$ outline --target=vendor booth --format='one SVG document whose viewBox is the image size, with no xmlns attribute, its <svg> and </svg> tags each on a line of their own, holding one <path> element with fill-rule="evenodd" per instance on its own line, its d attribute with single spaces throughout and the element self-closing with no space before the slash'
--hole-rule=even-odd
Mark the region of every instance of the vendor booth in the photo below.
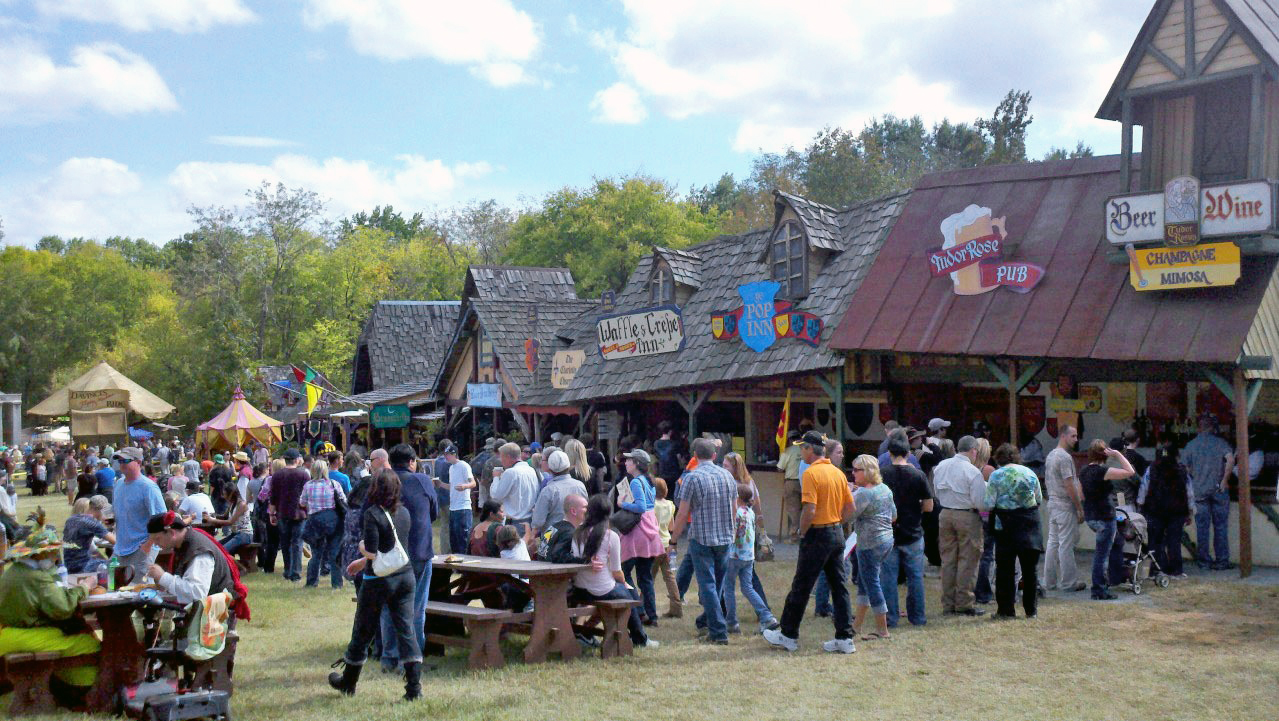
<svg viewBox="0 0 1279 721">
<path fill-rule="evenodd" d="M 29 415 L 47 417 L 69 416 L 71 421 L 71 434 L 77 442 L 88 443 L 99 441 L 125 441 L 128 437 L 128 423 L 130 413 L 154 421 L 173 413 L 174 407 L 122 374 L 105 362 L 101 362 L 27 411 Z"/>
<path fill-rule="evenodd" d="M 251 440 L 255 440 L 269 447 L 280 442 L 282 422 L 268 416 L 247 401 L 241 388 L 237 386 L 230 404 L 213 419 L 197 426 L 195 437 L 197 453 L 206 454 L 222 450 L 234 451 L 243 447 Z"/>
</svg>

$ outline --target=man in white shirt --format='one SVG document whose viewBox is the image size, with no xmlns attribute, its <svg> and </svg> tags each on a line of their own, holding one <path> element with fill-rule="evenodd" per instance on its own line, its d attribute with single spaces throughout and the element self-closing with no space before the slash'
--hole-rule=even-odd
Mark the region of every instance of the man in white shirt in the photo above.
<svg viewBox="0 0 1279 721">
<path fill-rule="evenodd" d="M 532 519 L 534 506 L 540 485 L 538 472 L 526 463 L 521 463 L 521 447 L 514 443 L 506 443 L 498 449 L 501 464 L 505 469 L 492 485 L 489 494 L 490 499 L 502 504 L 503 510 L 509 522 L 517 526 L 522 534 Z"/>
<path fill-rule="evenodd" d="M 443 450 L 444 458 L 449 465 L 448 476 L 449 502 L 449 537 L 451 553 L 464 554 L 468 552 L 470 531 L 472 523 L 471 490 L 477 486 L 471 467 L 467 462 L 458 458 L 458 449 L 451 444 Z"/>
<path fill-rule="evenodd" d="M 984 537 L 980 511 L 984 509 L 986 485 L 982 472 L 975 464 L 977 440 L 970 436 L 961 437 L 956 446 L 957 455 L 938 464 L 934 470 L 934 483 L 937 502 L 941 507 L 939 522 L 939 545 L 942 558 L 942 604 L 944 613 L 977 616 L 983 615 L 984 611 L 976 608 L 974 590 Z"/>
<path fill-rule="evenodd" d="M 187 481 L 187 496 L 178 507 L 178 512 L 184 516 L 190 516 L 193 523 L 198 524 L 203 522 L 206 516 L 211 518 L 217 516 L 210 498 L 202 489 L 199 481 Z"/>
</svg>

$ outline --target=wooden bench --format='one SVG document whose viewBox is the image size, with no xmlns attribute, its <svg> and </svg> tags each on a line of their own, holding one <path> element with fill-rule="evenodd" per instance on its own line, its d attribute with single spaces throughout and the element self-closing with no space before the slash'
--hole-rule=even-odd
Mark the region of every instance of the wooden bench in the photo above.
<svg viewBox="0 0 1279 721">
<path fill-rule="evenodd" d="M 12 717 L 51 712 L 58 708 L 50 689 L 50 681 L 54 673 L 59 670 L 89 665 L 96 666 L 99 658 L 96 654 L 65 657 L 56 652 L 30 652 L 26 653 L 13 653 L 0 657 L 0 689 L 12 687 L 12 694 L 8 713 Z"/>
<path fill-rule="evenodd" d="M 636 600 L 595 600 L 591 601 L 603 624 L 603 636 L 601 644 L 601 658 L 606 659 L 633 655 L 633 646 L 627 626 L 631 609 L 642 602 Z"/>
<path fill-rule="evenodd" d="M 504 660 L 499 644 L 503 623 L 524 620 L 522 616 L 503 609 L 485 608 L 429 600 L 426 605 L 426 615 L 459 619 L 465 623 L 467 637 L 429 633 L 426 637 L 429 642 L 449 646 L 469 648 L 468 667 L 474 670 L 503 667 Z"/>
<path fill-rule="evenodd" d="M 193 687 L 200 689 L 209 688 L 233 694 L 233 677 L 235 652 L 238 644 L 238 634 L 233 630 L 228 630 L 225 641 L 223 651 L 211 659 L 195 663 L 194 670 Z"/>
<path fill-rule="evenodd" d="M 261 545 L 256 543 L 247 543 L 237 549 L 235 555 L 242 570 L 241 574 L 250 574 L 259 571 L 258 561 Z"/>
</svg>

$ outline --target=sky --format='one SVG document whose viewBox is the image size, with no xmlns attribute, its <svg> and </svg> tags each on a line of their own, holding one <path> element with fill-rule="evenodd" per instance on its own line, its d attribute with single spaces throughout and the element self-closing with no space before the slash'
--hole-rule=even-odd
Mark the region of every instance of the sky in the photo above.
<svg viewBox="0 0 1279 721">
<path fill-rule="evenodd" d="M 190 229 L 189 207 L 244 206 L 246 191 L 265 181 L 318 192 L 333 219 L 385 204 L 410 213 L 492 198 L 509 205 L 532 205 L 557 188 L 586 186 L 594 178 L 642 173 L 662 178 L 682 190 L 715 182 L 724 171 L 744 178 L 756 154 L 803 146 L 825 125 L 857 129 L 882 114 L 965 121 L 988 115 L 1011 87 L 1032 92 L 1031 157 L 1083 140 L 1099 154 L 1118 152 L 1119 124 L 1093 118 L 1154 0 L 789 0 L 538 0 L 0 0 L 0 216 L 7 243 L 31 245 L 43 235 L 143 237 L 160 244 Z"/>
</svg>

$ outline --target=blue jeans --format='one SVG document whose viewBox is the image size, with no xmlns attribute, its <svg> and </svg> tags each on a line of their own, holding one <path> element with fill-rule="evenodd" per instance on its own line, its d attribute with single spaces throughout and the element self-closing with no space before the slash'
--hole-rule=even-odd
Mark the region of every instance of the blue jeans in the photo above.
<svg viewBox="0 0 1279 721">
<path fill-rule="evenodd" d="M 775 618 L 766 603 L 754 589 L 754 561 L 728 557 L 722 592 L 723 603 L 726 613 L 726 623 L 729 628 L 739 625 L 736 610 L 736 585 L 740 582 L 742 593 L 757 615 L 760 625 L 765 627 L 774 624 Z"/>
<path fill-rule="evenodd" d="M 994 592 L 991 573 L 995 558 L 995 539 L 993 533 L 987 532 L 984 537 L 983 551 L 978 568 L 978 574 L 974 592 L 976 602 L 982 604 L 988 603 L 993 600 Z"/>
<path fill-rule="evenodd" d="M 1111 578 L 1121 571 L 1124 562 L 1123 553 L 1124 539 L 1117 534 L 1117 522 L 1112 519 L 1107 521 L 1087 521 L 1087 525 L 1096 533 L 1096 542 L 1092 570 L 1092 582 L 1091 593 L 1095 597 L 1106 592 Z"/>
<path fill-rule="evenodd" d="M 472 525 L 472 510 L 468 508 L 463 510 L 449 511 L 449 539 L 451 552 L 457 554 L 468 554 L 469 536 Z"/>
<path fill-rule="evenodd" d="M 643 558 L 634 557 L 622 562 L 622 569 L 627 583 L 637 590 L 642 603 L 642 618 L 657 619 L 656 602 L 653 574 L 654 557 Z"/>
<path fill-rule="evenodd" d="M 333 588 L 342 588 L 343 569 L 339 562 L 339 556 L 343 531 L 338 522 L 337 511 L 330 509 L 311 515 L 307 518 L 302 536 L 311 544 L 312 556 L 307 565 L 306 586 L 317 586 L 321 569 L 327 563 L 330 567 L 331 584 Z"/>
<path fill-rule="evenodd" d="M 296 581 L 301 579 L 301 552 L 303 520 L 283 519 L 279 519 L 279 540 L 284 559 L 284 568 L 283 575 L 286 579 Z"/>
<path fill-rule="evenodd" d="M 699 601 L 704 611 L 699 620 L 707 627 L 709 637 L 713 640 L 727 640 L 727 626 L 721 608 L 721 596 L 717 582 L 725 574 L 727 557 L 727 545 L 708 546 L 690 538 L 688 548 L 688 554 L 691 558 L 695 576 L 698 583 Z"/>
<path fill-rule="evenodd" d="M 815 610 L 817 614 L 825 616 L 832 614 L 832 609 L 830 587 L 825 574 L 819 574 L 814 590 L 815 604 Z M 843 562 L 845 578 L 852 578 L 855 584 L 856 580 L 852 572 L 852 560 L 856 554 L 850 554 Z"/>
<path fill-rule="evenodd" d="M 868 606 L 875 614 L 884 614 L 887 610 L 884 592 L 881 583 L 882 566 L 885 558 L 893 552 L 893 544 L 891 540 L 866 549 L 862 543 L 858 544 L 856 551 L 859 569 L 857 580 L 858 593 L 857 598 L 857 606 Z"/>
<path fill-rule="evenodd" d="M 907 594 L 906 606 L 908 620 L 913 625 L 926 625 L 925 594 L 923 577 L 924 561 L 924 541 L 922 537 L 913 543 L 895 546 L 882 563 L 880 577 L 884 592 L 888 626 L 896 628 L 899 618 L 899 593 L 897 586 L 899 575 L 899 568 L 904 568 L 906 580 Z"/>
<path fill-rule="evenodd" d="M 1219 490 L 1207 496 L 1196 500 L 1195 518 L 1197 545 L 1197 562 L 1202 566 L 1214 563 L 1213 557 L 1209 554 L 1210 529 L 1212 542 L 1215 552 L 1215 563 L 1225 565 L 1229 560 L 1229 549 L 1228 526 L 1230 503 L 1228 491 Z"/>
<path fill-rule="evenodd" d="M 242 531 L 224 537 L 221 542 L 228 554 L 234 555 L 237 550 L 241 547 L 252 542 L 252 535 L 248 532 Z"/>
<path fill-rule="evenodd" d="M 686 597 L 688 589 L 694 576 L 694 564 L 690 553 L 686 551 L 677 568 L 676 573 L 677 589 L 682 599 Z"/>
<path fill-rule="evenodd" d="M 416 635 L 419 649 L 425 646 L 425 607 L 428 599 L 432 567 L 430 560 L 422 561 L 415 561 L 411 563 L 416 578 L 412 605 L 411 628 Z M 401 661 L 392 616 L 388 609 L 383 609 L 381 616 L 381 635 L 383 643 L 382 667 L 388 669 L 396 667 Z"/>
<path fill-rule="evenodd" d="M 618 582 L 610 592 L 597 596 L 581 589 L 571 589 L 570 598 L 580 601 L 599 600 L 640 600 L 635 590 L 627 588 L 625 584 Z M 627 623 L 628 633 L 633 644 L 641 646 L 646 645 L 648 641 L 646 634 L 643 628 L 640 611 L 638 605 L 631 608 Z"/>
</svg>

